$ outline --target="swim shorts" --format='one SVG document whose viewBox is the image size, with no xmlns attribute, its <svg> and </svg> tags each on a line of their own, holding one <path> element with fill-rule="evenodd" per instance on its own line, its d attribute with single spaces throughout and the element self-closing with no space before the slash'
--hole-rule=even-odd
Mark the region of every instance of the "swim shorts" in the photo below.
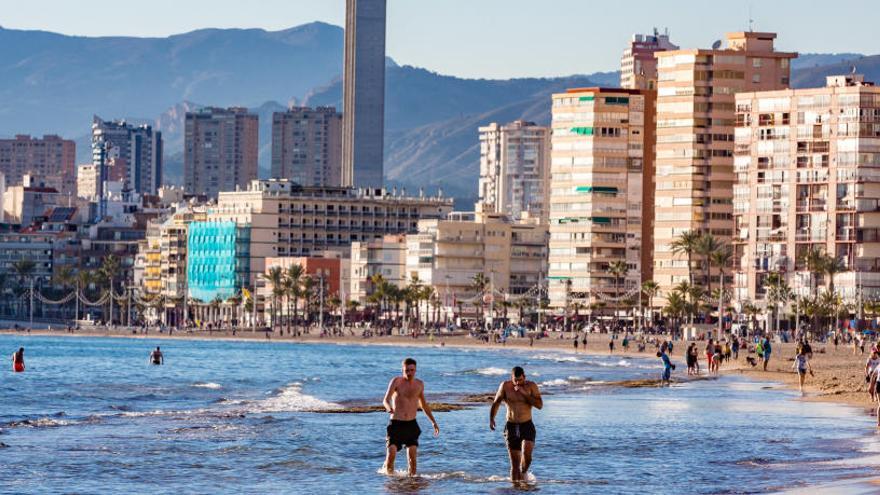
<svg viewBox="0 0 880 495">
<path fill-rule="evenodd" d="M 386 440 L 388 448 L 393 445 L 399 451 L 405 446 L 419 446 L 418 440 L 421 431 L 415 419 L 408 421 L 392 419 L 386 429 Z"/>
<path fill-rule="evenodd" d="M 507 422 L 505 426 L 504 433 L 508 445 L 508 449 L 512 451 L 518 451 L 522 450 L 522 441 L 529 441 L 534 442 L 536 438 L 536 429 L 532 421 L 530 420 L 522 423 Z"/>
</svg>

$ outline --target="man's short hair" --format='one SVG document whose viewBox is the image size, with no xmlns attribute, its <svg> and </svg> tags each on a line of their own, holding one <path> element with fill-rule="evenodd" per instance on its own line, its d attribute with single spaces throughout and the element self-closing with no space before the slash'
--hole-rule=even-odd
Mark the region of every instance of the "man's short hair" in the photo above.
<svg viewBox="0 0 880 495">
<path fill-rule="evenodd" d="M 417 365 L 417 363 L 415 359 L 407 357 L 403 362 L 404 367 L 405 366 L 412 365 Z"/>
<path fill-rule="evenodd" d="M 513 376 L 516 378 L 523 377 L 525 373 L 523 368 L 519 366 L 515 366 L 512 370 Z"/>
</svg>

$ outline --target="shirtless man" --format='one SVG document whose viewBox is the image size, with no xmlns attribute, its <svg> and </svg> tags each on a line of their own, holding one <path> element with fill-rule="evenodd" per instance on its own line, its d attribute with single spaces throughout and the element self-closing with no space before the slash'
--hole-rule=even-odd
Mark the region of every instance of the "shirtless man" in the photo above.
<svg viewBox="0 0 880 495">
<path fill-rule="evenodd" d="M 500 385 L 490 410 L 489 428 L 495 431 L 495 417 L 502 401 L 507 405 L 506 423 L 504 430 L 511 467 L 511 479 L 514 483 L 524 481 L 532 460 L 532 453 L 536 437 L 536 430 L 532 420 L 532 406 L 542 410 L 543 402 L 537 384 L 526 380 L 524 369 L 518 366 L 512 369 L 512 379 L 504 382 Z"/>
<path fill-rule="evenodd" d="M 417 412 L 420 406 L 432 424 L 435 437 L 439 436 L 440 429 L 424 396 L 424 385 L 422 381 L 415 378 L 416 370 L 416 360 L 407 357 L 402 364 L 402 376 L 395 377 L 390 382 L 382 404 L 390 415 L 390 422 L 386 429 L 387 454 L 383 468 L 387 474 L 393 474 L 396 454 L 406 445 L 408 457 L 408 472 L 411 477 L 417 474 L 417 455 L 418 439 L 421 431 L 416 420 Z"/>
<path fill-rule="evenodd" d="M 151 352 L 149 362 L 154 365 L 159 365 L 164 364 L 164 357 L 161 351 L 159 345 L 155 350 Z"/>
</svg>

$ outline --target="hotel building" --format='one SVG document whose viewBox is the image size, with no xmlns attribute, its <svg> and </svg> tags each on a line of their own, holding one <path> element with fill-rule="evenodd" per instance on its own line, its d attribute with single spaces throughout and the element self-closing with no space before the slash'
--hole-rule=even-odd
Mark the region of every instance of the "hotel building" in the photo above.
<svg viewBox="0 0 880 495">
<path fill-rule="evenodd" d="M 549 263 L 549 292 L 551 307 L 566 307 L 572 303 L 588 305 L 610 301 L 608 308 L 616 306 L 609 299 L 626 293 L 639 285 L 651 251 L 643 248 L 644 240 L 650 233 L 650 223 L 643 221 L 645 201 L 650 201 L 650 178 L 645 179 L 645 171 L 651 171 L 650 145 L 653 138 L 651 123 L 653 106 L 649 92 L 628 89 L 578 88 L 552 96 L 552 132 Z M 609 272 L 609 265 L 617 261 L 625 261 L 628 271 L 622 282 Z"/>
<path fill-rule="evenodd" d="M 803 89 L 738 93 L 736 99 L 734 215 L 735 277 L 736 300 L 766 301 L 765 281 L 770 272 L 784 272 L 790 287 L 802 295 L 809 295 L 812 285 L 827 287 L 830 281 L 825 277 L 808 272 L 802 258 L 809 249 L 818 249 L 839 259 L 846 269 L 834 277 L 835 292 L 851 303 L 858 297 L 873 298 L 880 296 L 880 89 L 867 82 L 860 75 L 828 76 L 826 87 Z"/>
<path fill-rule="evenodd" d="M 658 69 L 656 133 L 654 243 L 654 280 L 661 286 L 657 302 L 663 302 L 670 289 L 680 282 L 688 280 L 687 259 L 672 253 L 670 245 L 680 234 L 689 231 L 708 232 L 724 243 L 730 243 L 734 231 L 733 212 L 735 95 L 740 92 L 783 89 L 789 86 L 790 61 L 797 54 L 774 51 L 775 33 L 738 32 L 727 34 L 727 48 L 661 51 L 656 53 Z M 694 274 L 698 283 L 702 272 L 695 263 Z M 718 276 L 713 274 L 713 285 L 717 286 Z"/>
</svg>

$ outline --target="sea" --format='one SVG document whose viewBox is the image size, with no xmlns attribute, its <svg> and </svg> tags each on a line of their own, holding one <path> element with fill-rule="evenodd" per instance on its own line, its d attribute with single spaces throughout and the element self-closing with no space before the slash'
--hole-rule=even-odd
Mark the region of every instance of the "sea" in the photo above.
<svg viewBox="0 0 880 495">
<path fill-rule="evenodd" d="M 779 385 L 730 376 L 677 383 L 667 388 L 617 386 L 620 381 L 658 378 L 661 369 L 659 359 L 565 354 L 549 350 L 320 344 L 282 342 L 139 339 L 0 335 L 0 353 L 5 353 L 6 368 L 0 371 L 0 493 L 305 493 L 410 493 L 440 494 L 540 492 L 550 494 L 664 494 L 771 493 L 876 474 L 880 445 L 873 419 L 853 407 L 797 400 L 797 394 Z M 509 465 L 502 432 L 504 408 L 499 412 L 497 432 L 488 429 L 489 403 L 475 403 L 465 409 L 435 413 L 442 431 L 435 439 L 427 419 L 420 413 L 419 477 L 405 477 L 405 458 L 399 455 L 396 475 L 381 474 L 388 417 L 384 412 L 350 413 L 349 408 L 380 405 L 386 388 L 406 356 L 418 360 L 417 377 L 424 381 L 429 402 L 460 403 L 469 396 L 492 394 L 515 366 L 524 366 L 528 379 L 540 384 L 545 407 L 533 413 L 538 432 L 530 482 L 515 488 L 508 479 Z M 27 371 L 13 374 L 9 355 L 24 346 Z M 149 365 L 148 354 L 160 345 L 166 364 Z M 685 365 L 679 361 L 675 376 L 683 376 Z"/>
</svg>

